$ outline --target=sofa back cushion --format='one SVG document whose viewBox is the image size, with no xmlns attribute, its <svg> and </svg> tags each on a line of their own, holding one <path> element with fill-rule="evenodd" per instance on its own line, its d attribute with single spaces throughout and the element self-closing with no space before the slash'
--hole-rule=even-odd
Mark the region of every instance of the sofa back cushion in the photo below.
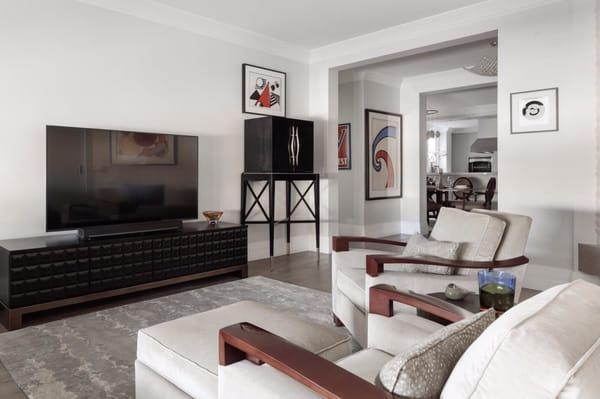
<svg viewBox="0 0 600 399">
<path fill-rule="evenodd" d="M 486 214 L 468 212 L 452 208 L 443 207 L 440 212 L 437 220 L 430 237 L 435 240 L 440 241 L 449 241 L 461 243 L 458 255 L 458 259 L 462 260 L 477 261 L 490 261 L 494 260 L 496 253 L 502 239 L 506 225 L 505 221 Z M 457 274 L 466 275 L 478 272 L 472 269 L 458 269 Z"/>
<path fill-rule="evenodd" d="M 467 350 L 457 364 L 447 382 L 442 393 L 442 399 L 483 398 L 496 397 L 549 398 L 596 398 L 600 389 L 600 294 L 600 287 L 583 281 L 578 281 L 554 287 L 525 301 L 506 312 L 477 339 Z"/>
<path fill-rule="evenodd" d="M 506 225 L 500 244 L 495 255 L 495 260 L 506 260 L 524 255 L 532 222 L 532 218 L 528 216 L 516 214 L 494 211 L 483 209 L 475 209 L 471 212 L 486 215 L 505 221 Z"/>
<path fill-rule="evenodd" d="M 438 398 L 447 379 L 456 363 L 464 352 L 495 319 L 495 312 L 491 309 L 474 315 L 440 329 L 407 350 L 397 355 L 386 363 L 380 371 L 376 383 L 387 391 L 400 398 L 426 399 L 433 398 Z"/>
</svg>

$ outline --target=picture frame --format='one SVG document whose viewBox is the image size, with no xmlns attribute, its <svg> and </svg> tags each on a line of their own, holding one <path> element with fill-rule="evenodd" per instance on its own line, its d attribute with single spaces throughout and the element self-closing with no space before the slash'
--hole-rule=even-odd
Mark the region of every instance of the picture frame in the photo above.
<svg viewBox="0 0 600 399">
<path fill-rule="evenodd" d="M 351 123 L 343 123 L 338 125 L 338 170 L 351 170 Z"/>
<path fill-rule="evenodd" d="M 286 73 L 266 68 L 244 63 L 242 66 L 242 112 L 249 114 L 286 117 L 286 96 L 287 92 L 286 83 Z"/>
<path fill-rule="evenodd" d="M 177 161 L 176 158 L 176 137 L 169 134 L 160 134 L 125 132 L 110 132 L 110 144 L 111 164 L 116 165 L 175 165 Z"/>
<path fill-rule="evenodd" d="M 402 198 L 402 182 L 403 168 L 402 145 L 402 115 L 388 112 L 370 109 L 365 109 L 365 197 L 366 201 L 396 198 Z"/>
<path fill-rule="evenodd" d="M 559 91 L 558 87 L 543 89 L 511 93 L 510 103 L 511 113 L 511 134 L 517 134 L 543 132 L 551 132 L 559 130 Z"/>
</svg>

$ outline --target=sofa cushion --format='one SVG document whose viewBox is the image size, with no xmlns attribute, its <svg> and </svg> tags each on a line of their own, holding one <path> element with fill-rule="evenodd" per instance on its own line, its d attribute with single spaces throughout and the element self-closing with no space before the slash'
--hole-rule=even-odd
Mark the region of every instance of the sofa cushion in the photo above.
<svg viewBox="0 0 600 399">
<path fill-rule="evenodd" d="M 464 352 L 495 319 L 495 312 L 492 308 L 487 311 L 479 313 L 440 329 L 417 344 L 397 355 L 383 366 L 379 374 L 378 382 L 384 389 L 400 397 L 417 398 L 438 398 L 447 379 L 455 365 Z"/>
<path fill-rule="evenodd" d="M 347 297 L 357 308 L 366 313 L 365 306 L 365 279 L 366 271 L 364 269 L 359 269 L 347 267 L 342 267 L 337 270 L 337 278 L 336 285 L 340 292 Z"/>
<path fill-rule="evenodd" d="M 368 347 L 378 349 L 386 352 L 392 355 L 395 355 L 405 351 L 443 327 L 442 325 L 414 314 L 400 312 L 391 317 L 374 314 L 368 314 Z"/>
<path fill-rule="evenodd" d="M 383 365 L 393 358 L 391 355 L 385 352 L 375 349 L 364 349 L 340 360 L 336 362 L 337 365 L 358 376 L 370 383 L 375 385 L 376 378 Z"/>
<path fill-rule="evenodd" d="M 438 241 L 433 239 L 429 240 L 420 234 L 416 233 L 410 237 L 404 250 L 402 256 L 410 257 L 419 256 L 432 256 L 452 260 L 456 260 L 458 256 L 459 243 L 447 241 Z M 403 264 L 402 272 L 418 272 L 436 274 L 450 275 L 455 274 L 456 269 L 451 267 L 430 265 L 407 264 Z"/>
<path fill-rule="evenodd" d="M 485 214 L 462 211 L 457 209 L 444 207 L 440 212 L 435 225 L 430 236 L 430 238 L 440 241 L 451 241 L 460 243 L 460 248 L 458 254 L 458 259 L 462 260 L 477 261 L 490 261 L 494 260 L 496 252 L 502 239 L 506 225 L 506 222 L 498 218 Z M 477 270 L 469 269 L 458 269 L 457 274 L 463 275 L 476 274 Z"/>
<path fill-rule="evenodd" d="M 339 330 L 308 321 L 291 314 L 275 310 L 261 304 L 249 301 L 245 301 L 163 323 L 138 331 L 137 360 L 192 397 L 217 398 L 218 342 L 218 332 L 221 328 L 241 322 L 249 322 L 261 327 L 329 360 L 334 361 L 351 353 L 351 338 Z"/>
<path fill-rule="evenodd" d="M 459 361 L 448 380 L 442 394 L 443 399 L 480 398 L 489 398 L 491 392 L 496 397 L 549 398 L 595 398 L 600 390 L 600 351 L 600 287 L 583 281 L 578 281 L 554 287 L 523 302 L 506 312 L 476 340 Z"/>
</svg>

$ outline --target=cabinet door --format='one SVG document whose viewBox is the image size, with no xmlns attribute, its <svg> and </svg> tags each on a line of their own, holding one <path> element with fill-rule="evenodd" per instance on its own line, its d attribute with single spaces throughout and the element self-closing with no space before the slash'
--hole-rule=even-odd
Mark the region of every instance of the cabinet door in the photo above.
<svg viewBox="0 0 600 399">
<path fill-rule="evenodd" d="M 273 128 L 272 133 L 273 147 L 272 145 L 273 172 L 285 173 L 292 172 L 293 169 L 290 144 L 291 144 L 292 127 L 290 119 L 273 117 Z"/>
<path fill-rule="evenodd" d="M 297 128 L 298 136 L 297 160 L 294 167 L 294 172 L 313 172 L 313 153 L 314 149 L 313 142 L 313 122 L 296 120 L 291 123 Z"/>
</svg>

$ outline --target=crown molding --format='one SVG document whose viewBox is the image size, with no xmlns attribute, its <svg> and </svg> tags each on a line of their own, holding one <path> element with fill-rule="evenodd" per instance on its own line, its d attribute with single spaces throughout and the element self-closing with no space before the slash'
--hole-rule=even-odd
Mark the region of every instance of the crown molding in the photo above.
<svg viewBox="0 0 600 399">
<path fill-rule="evenodd" d="M 226 42 L 306 64 L 309 60 L 309 50 L 299 46 L 235 26 L 224 23 L 151 0 L 76 0 L 78 2 L 145 20 L 203 36 Z"/>
<path fill-rule="evenodd" d="M 429 35 L 471 25 L 488 26 L 486 31 L 491 31 L 499 28 L 494 22 L 500 18 L 516 14 L 562 1 L 563 0 L 489 0 L 449 11 L 363 35 L 310 50 L 310 64 L 330 63 L 335 59 L 345 58 L 348 63 L 354 62 L 352 55 L 361 54 L 361 58 L 373 58 L 368 55 L 373 52 L 381 54 L 380 49 L 384 48 L 388 49 L 388 54 L 392 54 L 403 50 L 402 43 Z"/>
</svg>

